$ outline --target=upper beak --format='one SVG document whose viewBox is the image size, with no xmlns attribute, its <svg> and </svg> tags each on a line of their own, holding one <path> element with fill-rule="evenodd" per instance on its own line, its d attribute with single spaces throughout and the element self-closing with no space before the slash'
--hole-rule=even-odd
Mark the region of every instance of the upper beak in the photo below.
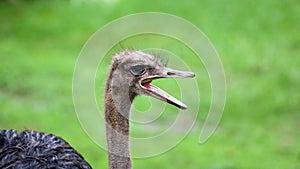
<svg viewBox="0 0 300 169">
<path fill-rule="evenodd" d="M 177 107 L 182 109 L 186 109 L 187 107 L 185 104 L 178 100 L 161 89 L 151 84 L 152 80 L 158 79 L 161 78 L 188 78 L 195 77 L 195 74 L 192 72 L 188 72 L 175 70 L 168 68 L 164 68 L 164 70 L 159 73 L 155 75 L 145 77 L 140 80 L 140 85 L 142 89 L 143 89 L 145 94 L 161 100 L 171 104 Z"/>
</svg>

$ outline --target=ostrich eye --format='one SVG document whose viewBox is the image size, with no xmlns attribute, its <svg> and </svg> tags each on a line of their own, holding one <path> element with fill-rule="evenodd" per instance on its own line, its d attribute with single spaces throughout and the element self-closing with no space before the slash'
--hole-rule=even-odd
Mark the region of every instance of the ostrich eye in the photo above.
<svg viewBox="0 0 300 169">
<path fill-rule="evenodd" d="M 145 67 L 141 65 L 136 65 L 138 66 L 134 66 L 130 68 L 130 71 L 132 75 L 136 76 L 140 76 L 146 73 L 146 68 Z"/>
</svg>

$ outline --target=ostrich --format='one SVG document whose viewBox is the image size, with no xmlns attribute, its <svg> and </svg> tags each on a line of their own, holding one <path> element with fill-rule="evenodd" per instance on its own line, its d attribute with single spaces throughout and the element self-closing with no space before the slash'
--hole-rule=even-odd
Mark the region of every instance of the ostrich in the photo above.
<svg viewBox="0 0 300 169">
<path fill-rule="evenodd" d="M 152 80 L 163 78 L 180 78 L 195 77 L 194 73 L 179 71 L 168 68 L 156 57 L 150 54 L 141 51 L 131 50 L 125 50 L 113 56 L 112 63 L 106 84 L 105 97 L 105 116 L 106 136 L 108 152 L 109 169 L 128 169 L 132 168 L 130 156 L 129 133 L 129 127 L 130 107 L 135 97 L 141 94 L 151 96 L 171 104 L 181 109 L 186 109 L 186 105 L 182 103 L 159 88 L 151 84 Z M 40 132 L 27 130 L 20 132 L 13 130 L 0 130 L 0 169 L 27 169 L 31 168 L 52 169 L 90 169 L 91 167 L 78 152 L 71 147 L 68 143 L 61 138 L 53 135 Z"/>
</svg>

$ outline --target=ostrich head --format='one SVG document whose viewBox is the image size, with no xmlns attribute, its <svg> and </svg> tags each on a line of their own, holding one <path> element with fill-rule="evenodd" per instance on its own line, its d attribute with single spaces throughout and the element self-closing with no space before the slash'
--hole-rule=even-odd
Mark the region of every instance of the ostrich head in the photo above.
<svg viewBox="0 0 300 169">
<path fill-rule="evenodd" d="M 121 109 L 124 107 L 121 105 L 129 105 L 127 104 L 123 104 L 127 101 L 123 98 L 128 98 L 127 102 L 128 101 L 132 102 L 135 96 L 140 95 L 148 95 L 166 102 L 171 104 L 177 107 L 182 109 L 186 109 L 186 105 L 170 95 L 159 88 L 151 84 L 153 80 L 161 78 L 180 78 L 195 77 L 194 73 L 188 72 L 179 71 L 168 68 L 162 63 L 160 59 L 152 55 L 145 53 L 141 51 L 131 51 L 127 50 L 120 53 L 114 57 L 110 77 L 112 80 L 110 85 L 112 89 L 113 93 L 113 100 L 117 103 L 116 101 L 120 100 L 118 96 L 122 96 L 122 102 L 119 103 Z M 124 97 L 126 94 L 128 97 Z"/>
</svg>

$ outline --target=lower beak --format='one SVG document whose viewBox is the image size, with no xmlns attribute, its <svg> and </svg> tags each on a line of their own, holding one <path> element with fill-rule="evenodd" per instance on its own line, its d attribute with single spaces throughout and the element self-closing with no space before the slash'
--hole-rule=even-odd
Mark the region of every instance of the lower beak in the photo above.
<svg viewBox="0 0 300 169">
<path fill-rule="evenodd" d="M 151 84 L 152 80 L 158 79 L 161 78 L 188 78 L 195 77 L 195 75 L 193 72 L 189 72 L 174 70 L 169 68 L 165 68 L 162 72 L 156 75 L 146 77 L 140 80 L 140 85 L 144 91 L 145 94 L 153 97 L 166 102 L 175 106 L 181 109 L 186 109 L 187 107 L 185 104 L 178 100 L 161 89 Z"/>
</svg>

